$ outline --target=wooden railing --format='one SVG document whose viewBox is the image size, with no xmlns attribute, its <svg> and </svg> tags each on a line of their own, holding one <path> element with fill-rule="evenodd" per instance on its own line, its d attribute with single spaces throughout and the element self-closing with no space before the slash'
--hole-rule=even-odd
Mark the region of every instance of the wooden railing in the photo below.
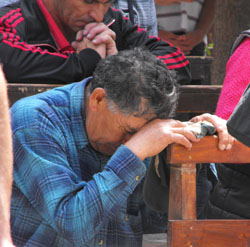
<svg viewBox="0 0 250 247">
<path fill-rule="evenodd" d="M 182 112 L 180 113 L 189 112 L 196 113 L 213 112 L 215 111 L 216 103 L 218 99 L 221 90 L 221 86 L 201 85 L 189 85 L 185 86 L 180 86 L 180 97 L 178 105 L 177 112 Z M 41 84 L 18 84 L 8 83 L 8 92 L 10 104 L 11 105 L 16 101 L 21 98 L 29 96 L 49 90 L 55 87 L 61 86 L 63 85 Z"/>
<path fill-rule="evenodd" d="M 227 151 L 220 151 L 217 146 L 219 141 L 212 136 L 201 139 L 199 143 L 194 143 L 191 150 L 188 150 L 182 146 L 175 144 L 170 146 L 167 150 L 167 162 L 171 165 L 169 207 L 168 238 L 167 246 L 170 247 L 229 247 L 242 246 L 246 247 L 250 246 L 250 220 L 197 220 L 196 215 L 196 163 L 239 163 L 239 165 L 245 163 L 250 163 L 250 148 L 237 141 L 234 144 L 231 150 Z"/>
</svg>

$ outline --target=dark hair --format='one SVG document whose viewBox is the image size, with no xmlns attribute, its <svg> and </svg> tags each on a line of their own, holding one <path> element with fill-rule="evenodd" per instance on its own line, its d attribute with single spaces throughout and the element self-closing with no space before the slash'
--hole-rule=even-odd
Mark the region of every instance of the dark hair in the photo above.
<svg viewBox="0 0 250 247">
<path fill-rule="evenodd" d="M 142 48 L 135 48 L 130 50 L 121 51 L 117 55 L 109 56 L 99 62 L 91 80 L 90 91 L 91 92 L 98 87 L 104 88 L 106 92 L 105 96 L 112 107 L 116 108 L 126 115 L 131 115 L 139 117 L 144 116 L 147 114 L 155 114 L 157 118 L 168 118 L 172 116 L 176 107 L 178 97 L 176 79 L 175 73 L 167 69 L 165 64 L 149 51 Z"/>
</svg>

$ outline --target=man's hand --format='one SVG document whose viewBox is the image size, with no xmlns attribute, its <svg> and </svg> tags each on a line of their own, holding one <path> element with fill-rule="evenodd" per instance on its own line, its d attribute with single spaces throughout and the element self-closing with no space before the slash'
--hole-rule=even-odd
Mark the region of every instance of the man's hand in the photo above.
<svg viewBox="0 0 250 247">
<path fill-rule="evenodd" d="M 99 53 L 99 54 L 102 58 L 102 59 L 106 57 L 106 45 L 104 43 L 102 44 L 97 45 L 92 42 L 92 41 L 85 37 L 82 37 L 84 38 L 80 41 L 76 41 L 72 42 L 72 46 L 76 51 L 79 54 L 83 49 L 90 48 L 94 50 Z"/>
<path fill-rule="evenodd" d="M 205 34 L 198 31 L 193 31 L 186 34 L 180 35 L 176 35 L 171 32 L 160 30 L 159 32 L 159 36 L 163 39 L 168 41 L 174 45 L 175 46 L 181 49 L 182 52 L 186 55 L 188 55 L 192 49 L 202 41 Z"/>
<path fill-rule="evenodd" d="M 178 35 L 175 34 L 171 32 L 162 30 L 159 30 L 159 37 L 164 40 L 169 41 L 171 43 L 176 42 L 174 41 L 178 40 Z"/>
<path fill-rule="evenodd" d="M 72 45 L 75 48 L 77 45 L 77 51 L 82 51 L 80 50 L 84 49 L 84 44 L 78 45 L 83 42 L 85 38 L 92 42 L 93 45 L 97 47 L 101 46 L 101 45 L 105 44 L 106 49 L 106 53 L 105 56 L 108 55 L 112 55 L 117 54 L 117 50 L 115 42 L 116 36 L 116 34 L 103 23 L 90 23 L 85 26 L 84 30 L 79 31 L 76 36 L 76 41 L 73 42 Z"/>
<path fill-rule="evenodd" d="M 161 152 L 167 146 L 172 143 L 177 143 L 183 145 L 187 148 L 191 148 L 192 145 L 191 142 L 197 142 L 199 141 L 192 132 L 187 129 L 187 124 L 179 121 L 173 120 L 166 120 L 156 119 L 147 124 L 134 135 L 124 144 L 142 160 L 143 160 L 147 157 L 151 157 Z"/>
<path fill-rule="evenodd" d="M 218 147 L 221 150 L 227 150 L 231 149 L 232 145 L 233 145 L 234 139 L 228 132 L 226 124 L 226 120 L 222 119 L 215 115 L 212 115 L 207 113 L 193 118 L 189 121 L 196 122 L 198 122 L 206 120 L 207 121 L 212 123 L 215 127 L 218 133 L 219 138 Z"/>
</svg>

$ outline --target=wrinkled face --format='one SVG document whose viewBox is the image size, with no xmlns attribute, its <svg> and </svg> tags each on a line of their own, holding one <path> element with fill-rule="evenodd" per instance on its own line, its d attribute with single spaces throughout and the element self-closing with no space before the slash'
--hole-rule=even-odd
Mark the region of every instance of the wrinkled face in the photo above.
<svg viewBox="0 0 250 247">
<path fill-rule="evenodd" d="M 111 112 L 107 105 L 107 101 L 104 97 L 99 103 L 96 111 L 89 111 L 89 114 L 87 114 L 86 125 L 87 132 L 90 143 L 93 148 L 101 153 L 108 155 L 112 155 L 120 145 L 126 142 L 150 120 L 148 118 L 140 117 L 128 116 L 124 115 L 120 112 Z"/>
<path fill-rule="evenodd" d="M 86 0 L 54 0 L 54 7 L 56 11 L 54 11 L 55 17 L 61 26 L 66 26 L 66 29 L 70 30 L 75 33 L 80 30 L 84 28 L 86 24 L 93 22 L 101 22 L 111 3 L 111 1 L 103 0 L 96 1 Z"/>
</svg>

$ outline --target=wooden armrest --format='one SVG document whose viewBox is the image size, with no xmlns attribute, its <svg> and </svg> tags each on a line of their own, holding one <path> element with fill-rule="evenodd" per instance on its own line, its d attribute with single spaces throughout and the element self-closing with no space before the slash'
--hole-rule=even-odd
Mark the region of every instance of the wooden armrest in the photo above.
<svg viewBox="0 0 250 247">
<path fill-rule="evenodd" d="M 250 148 L 246 146 L 240 142 L 236 140 L 233 145 L 231 150 L 222 151 L 218 149 L 218 138 L 213 136 L 207 136 L 203 138 L 197 143 L 193 143 L 191 150 L 186 149 L 183 145 L 173 144 L 167 149 L 167 159 L 168 163 L 172 164 L 195 163 L 250 163 Z"/>
<path fill-rule="evenodd" d="M 182 146 L 177 144 L 170 145 L 167 150 L 167 162 L 171 164 L 170 169 L 170 182 L 169 205 L 168 237 L 167 246 L 172 247 L 189 246 L 218 247 L 250 246 L 250 220 L 196 220 L 196 163 L 209 163 L 213 162 L 218 163 L 250 163 L 250 148 L 239 142 L 235 141 L 231 150 L 221 152 L 218 148 L 218 138 L 213 136 L 206 136 L 197 143 L 193 143 L 191 151 Z"/>
</svg>

